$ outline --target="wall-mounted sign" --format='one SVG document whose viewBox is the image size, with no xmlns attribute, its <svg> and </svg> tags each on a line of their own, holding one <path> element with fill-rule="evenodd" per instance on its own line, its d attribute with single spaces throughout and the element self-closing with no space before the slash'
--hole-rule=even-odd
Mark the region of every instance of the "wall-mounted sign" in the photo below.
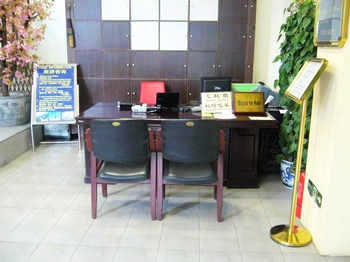
<svg viewBox="0 0 350 262">
<path fill-rule="evenodd" d="M 314 39 L 315 45 L 320 46 L 330 46 L 341 47 L 345 44 L 347 36 L 349 13 L 349 0 L 318 0 L 317 3 L 316 15 L 315 24 Z"/>
<path fill-rule="evenodd" d="M 32 124 L 58 124 L 62 123 L 67 124 L 75 123 L 75 118 L 79 113 L 79 98 L 77 80 L 77 68 L 75 64 L 47 64 L 43 65 L 36 65 L 34 71 L 34 75 L 32 93 L 32 105 L 31 120 Z"/>
<path fill-rule="evenodd" d="M 202 108 L 202 112 L 203 114 L 212 113 L 232 113 L 232 92 L 202 92 L 201 94 Z"/>
<path fill-rule="evenodd" d="M 234 114 L 238 114 L 262 115 L 265 114 L 264 105 L 264 93 L 262 92 L 234 92 L 233 96 L 234 96 L 233 102 Z"/>
<path fill-rule="evenodd" d="M 288 88 L 285 93 L 287 97 L 288 97 L 297 103 L 301 104 L 304 99 L 308 97 L 312 90 L 314 84 L 318 79 L 321 74 L 327 66 L 327 60 L 319 58 L 312 58 L 307 60 L 302 67 Z"/>
</svg>

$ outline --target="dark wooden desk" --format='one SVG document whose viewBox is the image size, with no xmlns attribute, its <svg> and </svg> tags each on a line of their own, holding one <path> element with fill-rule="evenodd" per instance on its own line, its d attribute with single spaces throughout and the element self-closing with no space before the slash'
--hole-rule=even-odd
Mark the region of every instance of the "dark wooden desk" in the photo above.
<svg viewBox="0 0 350 262">
<path fill-rule="evenodd" d="M 227 187 L 259 187 L 258 183 L 259 179 L 258 174 L 260 129 L 278 128 L 278 122 L 272 116 L 268 114 L 270 119 L 262 120 L 252 120 L 247 116 L 239 116 L 235 119 L 215 119 L 220 127 L 225 129 L 226 139 L 225 165 L 224 170 L 224 182 Z M 86 169 L 84 181 L 90 183 L 89 168 L 89 161 L 84 141 L 84 131 L 89 125 L 89 121 L 93 119 L 133 119 L 137 118 L 146 120 L 151 124 L 159 124 L 162 120 L 177 119 L 186 119 L 190 120 L 201 119 L 213 119 L 202 117 L 200 113 L 184 112 L 163 114 L 155 113 L 149 113 L 145 114 L 139 113 L 133 113 L 130 111 L 118 111 L 114 103 L 98 103 L 81 113 L 77 118 L 77 122 L 80 127 L 81 147 L 85 154 L 85 163 Z"/>
</svg>

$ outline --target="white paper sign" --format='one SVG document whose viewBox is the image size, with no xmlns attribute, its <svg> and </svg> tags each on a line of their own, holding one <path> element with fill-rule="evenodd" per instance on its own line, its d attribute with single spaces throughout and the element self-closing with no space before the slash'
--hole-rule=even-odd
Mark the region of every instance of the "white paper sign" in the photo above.
<svg viewBox="0 0 350 262">
<path fill-rule="evenodd" d="M 202 92 L 201 94 L 202 108 L 202 113 L 232 113 L 232 92 Z"/>
<path fill-rule="evenodd" d="M 308 60 L 303 66 L 287 90 L 287 93 L 291 95 L 293 97 L 299 100 L 302 99 L 303 96 L 310 86 L 312 82 L 315 78 L 317 74 L 321 69 L 323 65 L 323 61 L 314 59 L 312 60 Z"/>
</svg>

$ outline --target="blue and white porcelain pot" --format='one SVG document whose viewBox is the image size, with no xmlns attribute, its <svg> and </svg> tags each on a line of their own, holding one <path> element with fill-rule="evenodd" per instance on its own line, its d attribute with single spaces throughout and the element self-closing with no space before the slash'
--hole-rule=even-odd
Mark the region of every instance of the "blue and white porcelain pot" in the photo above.
<svg viewBox="0 0 350 262">
<path fill-rule="evenodd" d="M 281 172 L 281 178 L 282 182 L 286 187 L 291 188 L 293 187 L 294 181 L 294 173 L 292 173 L 292 170 L 293 162 L 287 161 L 288 160 L 283 160 L 282 159 L 280 168 Z"/>
</svg>

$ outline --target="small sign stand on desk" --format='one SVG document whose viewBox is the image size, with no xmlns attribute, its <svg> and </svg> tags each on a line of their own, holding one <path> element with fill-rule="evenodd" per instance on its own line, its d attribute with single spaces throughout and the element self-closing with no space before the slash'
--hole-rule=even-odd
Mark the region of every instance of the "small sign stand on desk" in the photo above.
<svg viewBox="0 0 350 262">
<path fill-rule="evenodd" d="M 232 113 L 232 93 L 230 92 L 222 91 L 220 92 L 201 92 L 202 108 L 202 115 L 207 116 L 205 115 L 210 115 L 218 113 Z"/>
<path fill-rule="evenodd" d="M 234 92 L 233 97 L 233 109 L 235 114 L 252 115 L 260 115 L 264 116 L 266 115 L 264 105 L 264 93 L 262 92 Z"/>
<path fill-rule="evenodd" d="M 276 242 L 285 246 L 300 247 L 308 245 L 312 239 L 310 232 L 305 228 L 295 225 L 295 221 L 298 185 L 299 181 L 302 157 L 305 130 L 307 107 L 307 101 L 310 93 L 312 92 L 313 86 L 327 66 L 327 60 L 323 59 L 312 58 L 305 63 L 285 93 L 285 95 L 297 103 L 302 105 L 300 126 L 299 133 L 299 138 L 294 182 L 291 208 L 289 225 L 278 225 L 271 228 L 270 233 L 271 238 Z"/>
<path fill-rule="evenodd" d="M 36 66 L 35 64 L 33 78 L 32 96 L 31 119 L 31 130 L 32 150 L 35 151 L 35 146 L 34 125 L 60 124 L 76 124 L 75 118 L 79 113 L 79 97 L 77 81 L 77 68 L 76 64 L 41 64 Z M 57 141 L 51 143 L 67 143 L 71 141 Z M 80 140 L 80 136 L 79 125 L 78 128 L 78 143 Z"/>
</svg>

